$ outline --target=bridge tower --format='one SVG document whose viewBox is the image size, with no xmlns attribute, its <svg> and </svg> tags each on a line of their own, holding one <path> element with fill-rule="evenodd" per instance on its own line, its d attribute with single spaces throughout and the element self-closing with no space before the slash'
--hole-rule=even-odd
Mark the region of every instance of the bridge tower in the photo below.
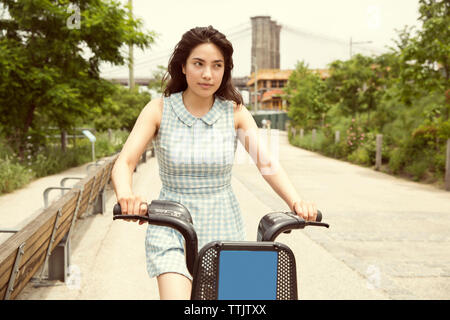
<svg viewBox="0 0 450 320">
<path fill-rule="evenodd" d="M 268 16 L 256 16 L 251 18 L 252 28 L 251 70 L 250 74 L 254 72 L 255 64 L 256 63 L 258 69 L 280 69 L 280 35 L 281 25 L 279 25 Z"/>
</svg>

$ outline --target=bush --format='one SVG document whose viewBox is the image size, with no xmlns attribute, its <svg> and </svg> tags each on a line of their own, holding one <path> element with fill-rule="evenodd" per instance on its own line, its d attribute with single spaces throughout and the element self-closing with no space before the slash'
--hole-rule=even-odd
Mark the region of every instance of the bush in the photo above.
<svg viewBox="0 0 450 320">
<path fill-rule="evenodd" d="M 11 192 L 16 189 L 19 188 L 28 183 L 33 179 L 33 172 L 18 162 L 17 158 L 14 153 L 12 148 L 0 137 L 0 194 Z"/>
<path fill-rule="evenodd" d="M 350 125 L 346 131 L 346 137 L 347 143 L 349 146 L 350 152 L 353 152 L 352 153 L 358 149 L 362 146 L 366 138 L 366 135 L 361 125 L 357 124 L 355 118 L 352 118 L 352 121 Z"/>
<path fill-rule="evenodd" d="M 334 157 L 338 159 L 346 159 L 348 152 L 348 146 L 345 141 L 341 140 L 336 144 L 334 141 L 328 145 L 326 150 L 326 154 Z"/>
<path fill-rule="evenodd" d="M 14 157 L 14 153 L 12 148 L 4 141 L 0 137 L 0 159 L 4 158 L 8 156 L 9 157 Z"/>
<path fill-rule="evenodd" d="M 372 164 L 372 160 L 370 158 L 369 153 L 365 147 L 361 146 L 359 148 L 355 150 L 348 156 L 348 160 L 353 163 L 364 165 L 368 165 L 367 166 Z"/>
<path fill-rule="evenodd" d="M 439 179 L 443 179 L 445 175 L 445 169 L 446 155 L 443 151 L 442 153 L 435 154 L 432 159 L 433 163 L 432 162 L 434 173 L 435 173 L 435 177 Z"/>
<path fill-rule="evenodd" d="M 3 159 L 0 159 L 0 194 L 11 192 L 29 183 L 33 178 L 33 173 L 28 169 L 20 164 L 13 161 L 7 156 Z"/>
<path fill-rule="evenodd" d="M 400 148 L 395 148 L 391 150 L 390 149 L 388 166 L 394 175 L 395 174 L 399 173 L 403 168 L 406 162 L 406 158 L 404 153 L 402 149 Z"/>
<path fill-rule="evenodd" d="M 113 96 L 106 100 L 100 115 L 96 114 L 94 118 L 90 119 L 97 130 L 105 131 L 109 128 L 125 129 L 131 131 L 141 111 L 151 99 L 151 94 L 146 91 L 140 92 L 138 88 L 130 90 L 119 85 L 117 85 L 116 90 Z"/>
<path fill-rule="evenodd" d="M 375 164 L 376 154 L 376 136 L 377 134 L 373 132 L 369 132 L 366 134 L 366 138 L 364 142 L 363 147 L 367 153 L 368 157 L 370 160 L 368 164 Z M 382 158 L 388 157 L 388 153 L 386 151 L 387 146 L 386 145 L 384 141 L 383 140 L 382 149 Z"/>
<path fill-rule="evenodd" d="M 411 164 L 405 167 L 405 171 L 406 173 L 411 175 L 413 180 L 416 181 L 423 179 L 429 167 L 429 161 L 426 159 L 421 159 L 411 163 Z"/>
<path fill-rule="evenodd" d="M 308 150 L 320 150 L 322 145 L 324 144 L 324 140 L 326 139 L 323 133 L 317 131 L 316 138 L 315 142 L 314 140 L 313 142 L 312 133 L 310 133 L 304 134 L 303 138 L 300 137 L 300 135 L 296 135 L 293 139 L 293 144 L 302 148 L 304 148 Z"/>
<path fill-rule="evenodd" d="M 26 159 L 26 163 L 20 163 L 11 148 L 0 139 L 0 194 L 10 192 L 22 187 L 34 179 L 61 172 L 69 168 L 81 165 L 88 162 L 92 161 L 91 143 L 86 139 L 78 139 L 75 147 L 68 145 L 65 152 L 61 152 L 61 147 L 57 144 L 39 148 L 35 154 L 29 155 Z M 96 159 L 108 156 L 120 151 L 128 135 L 128 131 L 113 131 L 111 142 L 107 132 L 96 134 L 97 140 L 95 146 Z"/>
<path fill-rule="evenodd" d="M 41 177 L 57 173 L 69 168 L 77 166 L 92 160 L 90 142 L 88 146 L 81 142 L 76 148 L 67 148 L 66 152 L 62 153 L 60 147 L 47 147 L 44 152 L 36 155 L 31 164 L 31 168 L 35 173 L 36 177 Z"/>
<path fill-rule="evenodd" d="M 107 131 L 99 133 L 96 137 L 97 139 L 95 146 L 96 157 L 99 158 L 110 155 L 116 153 L 120 151 L 127 138 L 129 134 L 128 131 L 122 130 L 112 131 L 111 137 L 111 141 L 109 140 L 109 136 Z"/>
<path fill-rule="evenodd" d="M 57 173 L 65 170 L 69 168 L 78 166 L 88 162 L 92 161 L 92 143 L 87 139 L 78 139 L 75 147 L 68 146 L 65 152 L 63 154 L 59 145 L 52 146 L 48 146 L 34 157 L 30 165 L 32 169 L 35 173 L 36 177 L 41 177 Z M 96 134 L 95 151 L 95 158 L 97 159 L 114 154 L 121 149 L 128 133 L 123 131 L 115 131 L 112 135 L 112 142 L 109 141 L 108 132 L 101 132 Z"/>
</svg>

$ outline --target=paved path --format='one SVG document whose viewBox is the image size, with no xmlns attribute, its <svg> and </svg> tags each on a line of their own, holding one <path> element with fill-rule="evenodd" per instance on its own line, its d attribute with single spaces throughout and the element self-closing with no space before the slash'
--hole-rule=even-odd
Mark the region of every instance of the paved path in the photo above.
<svg viewBox="0 0 450 320">
<path fill-rule="evenodd" d="M 330 223 L 330 229 L 318 228 L 293 232 L 289 235 L 282 235 L 276 240 L 289 245 L 296 255 L 299 281 L 299 298 L 304 299 L 450 299 L 450 193 L 428 186 L 391 177 L 382 173 L 325 157 L 288 145 L 285 133 L 281 132 L 279 138 L 280 161 L 301 194 L 306 198 L 315 201 L 324 213 L 324 221 Z M 159 299 L 155 279 L 148 278 L 145 268 L 144 240 L 146 227 L 130 222 L 112 221 L 110 211 L 102 215 L 89 216 L 77 222 L 72 243 L 72 263 L 76 281 L 71 285 L 60 284 L 52 287 L 34 288 L 30 283 L 17 299 Z M 249 240 L 255 239 L 258 221 L 265 213 L 276 210 L 286 210 L 286 206 L 248 161 L 241 161 L 234 166 L 232 186 L 240 202 L 246 224 Z M 135 191 L 148 199 L 157 197 L 161 184 L 158 176 L 156 158 L 138 167 L 133 179 Z M 108 190 L 107 208 L 111 208 L 115 202 L 113 192 Z M 0 215 L 3 221 L 4 211 Z"/>
<path fill-rule="evenodd" d="M 280 161 L 292 180 L 297 189 L 307 199 L 314 200 L 323 211 L 327 221 L 332 226 L 329 230 L 309 229 L 303 232 L 313 241 L 324 248 L 337 259 L 368 280 L 368 286 L 381 289 L 390 299 L 450 299 L 450 193 L 430 186 L 408 181 L 345 162 L 329 158 L 288 145 L 285 133 L 280 133 Z M 239 170 L 238 179 L 244 181 L 250 190 L 273 209 L 279 208 L 281 202 L 268 187 L 251 178 L 252 172 L 248 170 Z"/>
<path fill-rule="evenodd" d="M 44 206 L 43 193 L 46 188 L 51 187 L 59 187 L 62 177 L 78 177 L 82 178 L 86 176 L 89 170 L 94 170 L 93 166 L 84 165 L 80 166 L 69 169 L 61 173 L 48 176 L 33 181 L 23 188 L 10 193 L 6 194 L 0 196 L 0 228 L 19 230 L 35 217 L 41 211 Z M 61 194 L 59 190 L 52 190 L 49 194 L 49 203 L 57 199 Z M 7 239 L 12 234 L 0 233 L 0 243 Z M 64 185 L 69 187 L 77 183 L 77 180 L 68 180 Z"/>
</svg>

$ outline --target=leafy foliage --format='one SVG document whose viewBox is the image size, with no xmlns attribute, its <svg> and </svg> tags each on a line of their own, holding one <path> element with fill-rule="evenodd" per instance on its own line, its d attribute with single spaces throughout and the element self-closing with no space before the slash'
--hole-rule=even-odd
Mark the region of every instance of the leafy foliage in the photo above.
<svg viewBox="0 0 450 320">
<path fill-rule="evenodd" d="M 330 77 L 323 81 L 324 86 L 311 86 L 304 64 L 299 65 L 289 81 L 290 115 L 293 126 L 311 129 L 307 120 L 314 117 L 312 96 L 325 97 L 325 103 L 331 107 L 321 109 L 326 111 L 326 121 L 320 125 L 316 121 L 312 127 L 320 128 L 316 144 L 311 144 L 311 135 L 307 132 L 303 141 L 289 135 L 293 144 L 317 150 L 328 155 L 364 165 L 375 165 L 376 134 L 383 134 L 382 158 L 385 165 L 384 170 L 392 173 L 405 175 L 415 180 L 440 181 L 442 186 L 445 167 L 446 142 L 450 137 L 450 83 L 449 78 L 450 64 L 450 1 L 420 0 L 419 18 L 423 27 L 414 34 L 413 29 L 407 26 L 398 32 L 398 37 L 395 41 L 397 47 L 382 55 L 369 57 L 357 54 L 347 61 L 336 60 L 329 65 Z M 339 143 L 334 141 L 334 131 L 340 131 L 341 137 Z"/>
<path fill-rule="evenodd" d="M 167 83 L 168 82 L 163 82 L 165 74 L 167 73 L 167 67 L 160 65 L 158 65 L 157 70 L 152 74 L 153 78 L 148 85 L 149 89 L 156 91 L 158 94 L 162 94 L 164 90 Z"/>
<path fill-rule="evenodd" d="M 298 125 L 308 128 L 312 128 L 317 125 L 322 118 L 322 115 L 328 111 L 329 107 L 325 102 L 323 93 L 325 88 L 325 86 L 318 75 L 312 72 L 304 62 L 299 62 L 296 68 L 292 73 L 289 79 L 285 92 L 289 98 L 290 104 L 288 116 Z"/>
<path fill-rule="evenodd" d="M 20 161 L 13 150 L 8 145 L 4 140 L 0 138 L 0 194 L 7 193 L 22 187 L 32 181 L 33 179 L 57 173 L 72 167 L 91 161 L 92 157 L 91 150 L 91 143 L 85 138 L 81 139 L 77 139 L 76 145 L 70 143 L 65 153 L 61 151 L 59 144 L 54 144 L 48 143 L 46 147 L 42 147 L 37 151 L 28 155 L 25 160 Z M 106 132 L 96 134 L 95 153 L 96 159 L 111 155 L 116 152 L 120 151 L 128 135 L 128 131 L 115 130 L 109 134 Z"/>
<path fill-rule="evenodd" d="M 83 1 L 67 0 L 52 1 L 48 0 L 0 0 L 1 4 L 7 12 L 6 18 L 0 19 L 0 120 L 3 126 L 3 131 L 9 141 L 19 152 L 19 156 L 23 158 L 27 136 L 33 132 L 42 137 L 46 127 L 55 126 L 61 129 L 69 129 L 95 115 L 100 115 L 104 105 L 108 103 L 108 99 L 115 91 L 115 86 L 99 77 L 99 64 L 105 61 L 118 66 L 127 62 L 122 49 L 124 44 L 132 44 L 141 48 L 147 47 L 153 42 L 154 32 L 141 31 L 142 22 L 129 17 L 126 8 L 122 7 L 118 1 L 87 0 Z M 80 21 L 79 28 L 71 28 L 69 23 L 73 15 L 68 5 L 79 7 Z"/>
<path fill-rule="evenodd" d="M 107 100 L 103 106 L 101 114 L 91 118 L 94 125 L 98 130 L 117 129 L 121 129 L 131 131 L 138 116 L 143 107 L 151 100 L 151 96 L 147 91 L 139 92 L 137 88 L 132 90 L 118 86 L 113 95 L 109 98 Z"/>
</svg>

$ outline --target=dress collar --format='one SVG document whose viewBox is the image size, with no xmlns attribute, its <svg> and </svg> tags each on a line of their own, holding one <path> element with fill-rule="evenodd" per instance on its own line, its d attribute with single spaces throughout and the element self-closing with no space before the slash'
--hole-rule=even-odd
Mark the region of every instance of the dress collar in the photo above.
<svg viewBox="0 0 450 320">
<path fill-rule="evenodd" d="M 217 97 L 216 97 L 213 105 L 209 111 L 202 117 L 198 118 L 191 114 L 186 108 L 183 102 L 182 96 L 182 92 L 178 92 L 170 95 L 170 100 L 172 108 L 179 119 L 188 126 L 192 126 L 196 119 L 200 119 L 207 124 L 211 126 L 219 119 L 223 112 L 224 102 Z"/>
</svg>

